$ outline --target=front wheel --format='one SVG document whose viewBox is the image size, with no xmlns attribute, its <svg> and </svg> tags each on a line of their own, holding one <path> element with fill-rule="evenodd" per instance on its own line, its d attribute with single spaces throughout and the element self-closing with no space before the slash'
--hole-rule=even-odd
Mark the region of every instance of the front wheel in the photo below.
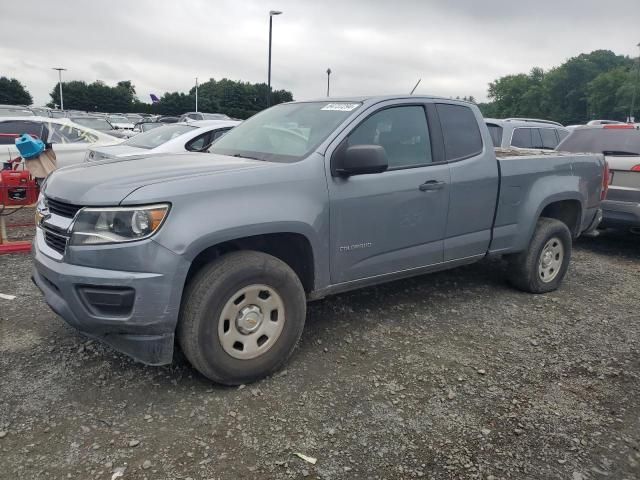
<svg viewBox="0 0 640 480">
<path fill-rule="evenodd" d="M 185 355 L 192 365 L 205 376 L 219 383 L 233 385 L 252 382 L 275 372 L 288 358 L 293 351 L 303 331 L 306 313 L 306 300 L 304 290 L 298 277 L 288 265 L 273 256 L 253 251 L 242 251 L 222 256 L 203 268 L 186 287 L 178 328 L 178 340 Z"/>
<path fill-rule="evenodd" d="M 558 220 L 549 218 L 540 218 L 538 222 L 527 251 L 508 257 L 509 267 L 508 273 L 510 282 L 518 289 L 532 293 L 544 293 L 556 290 L 560 285 L 568 269 L 572 250 L 572 239 L 571 234 L 566 224 Z"/>
</svg>

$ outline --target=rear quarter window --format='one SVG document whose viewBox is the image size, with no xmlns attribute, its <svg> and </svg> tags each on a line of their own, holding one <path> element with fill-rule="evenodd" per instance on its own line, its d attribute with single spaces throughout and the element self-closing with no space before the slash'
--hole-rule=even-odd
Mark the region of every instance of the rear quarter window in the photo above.
<svg viewBox="0 0 640 480">
<path fill-rule="evenodd" d="M 532 148 L 532 143 L 531 128 L 516 128 L 513 132 L 511 143 L 511 146 L 519 148 Z"/>
<path fill-rule="evenodd" d="M 503 129 L 501 126 L 494 124 L 487 124 L 492 140 L 494 147 L 500 147 L 502 143 Z"/>
<path fill-rule="evenodd" d="M 555 148 L 559 142 L 556 132 L 558 130 L 551 128 L 540 128 L 540 132 L 542 140 L 542 148 L 547 149 L 555 149 Z"/>
<path fill-rule="evenodd" d="M 561 141 L 569 135 L 571 133 L 567 130 L 563 129 L 557 129 L 557 133 L 560 141 Z"/>
<path fill-rule="evenodd" d="M 467 158 L 478 154 L 482 152 L 483 144 L 477 120 L 472 110 L 468 107 L 462 105 L 442 104 L 436 104 L 436 108 L 440 122 L 443 137 L 446 161 L 452 161 Z"/>
</svg>

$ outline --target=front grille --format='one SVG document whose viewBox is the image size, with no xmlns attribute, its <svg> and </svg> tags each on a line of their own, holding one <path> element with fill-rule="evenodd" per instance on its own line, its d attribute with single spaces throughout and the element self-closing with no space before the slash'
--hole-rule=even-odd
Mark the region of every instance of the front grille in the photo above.
<svg viewBox="0 0 640 480">
<path fill-rule="evenodd" d="M 74 218 L 75 214 L 83 207 L 47 198 L 47 205 L 50 212 L 61 216 L 69 218 Z"/>
<path fill-rule="evenodd" d="M 49 230 L 43 228 L 44 239 L 46 244 L 52 249 L 61 254 L 64 255 L 68 239 L 66 236 L 59 234 L 53 232 Z"/>
</svg>

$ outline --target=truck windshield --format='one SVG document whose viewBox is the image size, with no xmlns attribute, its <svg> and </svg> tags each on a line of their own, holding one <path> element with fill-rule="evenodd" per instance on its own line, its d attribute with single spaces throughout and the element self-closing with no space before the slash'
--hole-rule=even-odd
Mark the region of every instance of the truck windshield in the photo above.
<svg viewBox="0 0 640 480">
<path fill-rule="evenodd" d="M 302 159 L 310 153 L 355 110 L 360 107 L 361 103 L 332 102 L 285 103 L 268 109 L 252 117 L 233 129 L 214 144 L 209 151 L 213 153 L 277 162 L 294 162 Z"/>
</svg>

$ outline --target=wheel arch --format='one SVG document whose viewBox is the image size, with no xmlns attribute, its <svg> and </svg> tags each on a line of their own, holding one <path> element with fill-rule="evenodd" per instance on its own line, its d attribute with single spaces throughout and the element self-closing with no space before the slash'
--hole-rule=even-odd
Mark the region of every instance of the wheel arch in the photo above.
<svg viewBox="0 0 640 480">
<path fill-rule="evenodd" d="M 209 242 L 201 242 L 198 247 L 189 249 L 190 266 L 184 281 L 185 286 L 201 268 L 215 259 L 230 252 L 245 250 L 256 251 L 272 255 L 287 264 L 298 276 L 306 293 L 312 292 L 316 287 L 318 270 L 316 265 L 317 255 L 314 251 L 314 246 L 309 236 L 297 231 L 287 230 L 271 231 L 267 230 L 262 233 L 250 232 L 243 235 L 234 235 L 230 233 Z"/>
<path fill-rule="evenodd" d="M 582 222 L 582 204 L 579 199 L 571 198 L 547 202 L 540 212 L 537 218 L 541 218 L 542 217 L 556 219 L 564 223 L 569 229 L 574 239 L 579 235 Z"/>
</svg>

